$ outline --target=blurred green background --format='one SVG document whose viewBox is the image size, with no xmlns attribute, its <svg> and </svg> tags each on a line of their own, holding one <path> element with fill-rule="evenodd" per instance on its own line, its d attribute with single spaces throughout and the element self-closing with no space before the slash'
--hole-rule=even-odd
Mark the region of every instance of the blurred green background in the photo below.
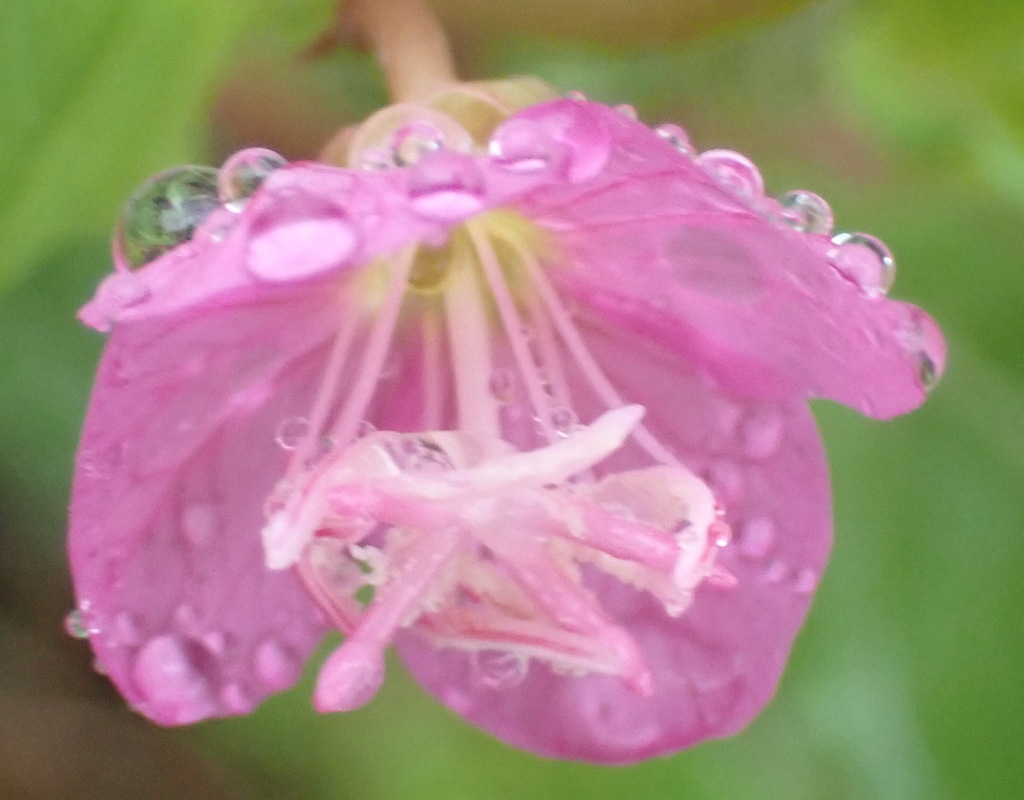
<svg viewBox="0 0 1024 800">
<path fill-rule="evenodd" d="M 900 273 L 892 295 L 926 307 L 944 326 L 952 352 L 947 376 L 922 411 L 882 424 L 824 403 L 816 407 L 831 457 L 838 533 L 831 565 L 774 704 L 743 734 L 632 768 L 605 768 L 539 760 L 489 739 L 425 697 L 396 667 L 376 702 L 355 714 L 320 717 L 310 710 L 308 685 L 274 699 L 249 718 L 163 731 L 132 714 L 91 666 L 86 646 L 63 635 L 61 620 L 71 602 L 62 542 L 72 455 L 101 341 L 72 317 L 109 266 L 108 237 L 123 198 L 152 172 L 183 162 L 213 163 L 241 144 L 266 143 L 292 156 L 311 155 L 334 128 L 359 118 L 384 100 L 375 68 L 366 57 L 339 51 L 312 63 L 295 56 L 329 24 L 332 4 L 323 0 L 6 0 L 0 9 L 0 798 L 217 798 L 481 800 L 572 798 L 808 798 L 1024 798 L 1024 635 L 1024 312 L 1024 5 L 1017 0 L 806 2 L 759 0 L 438 0 L 467 78 L 529 73 L 603 101 L 633 103 L 648 122 L 679 121 L 701 149 L 730 146 L 756 158 L 774 192 L 808 187 L 831 200 L 839 229 L 872 231 L 895 250 Z"/>
</svg>

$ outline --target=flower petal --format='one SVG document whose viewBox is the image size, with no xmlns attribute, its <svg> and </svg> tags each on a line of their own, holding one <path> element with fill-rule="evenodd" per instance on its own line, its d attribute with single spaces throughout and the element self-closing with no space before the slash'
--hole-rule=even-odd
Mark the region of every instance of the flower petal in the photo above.
<svg viewBox="0 0 1024 800">
<path fill-rule="evenodd" d="M 80 609 L 87 616 L 96 657 L 125 696 L 141 711 L 162 724 L 184 724 L 204 717 L 248 712 L 267 695 L 293 683 L 324 628 L 321 615 L 291 572 L 267 572 L 259 536 L 265 499 L 279 477 L 286 458 L 273 439 L 279 422 L 307 410 L 337 313 L 322 291 L 294 290 L 289 298 L 257 288 L 234 296 L 213 314 L 196 311 L 119 323 L 109 340 L 98 374 L 78 456 L 72 503 L 69 547 Z"/>
<path fill-rule="evenodd" d="M 829 397 L 877 417 L 890 417 L 918 406 L 945 359 L 944 347 L 933 320 L 915 307 L 866 293 L 833 264 L 834 243 L 827 236 L 798 232 L 772 216 L 779 206 L 748 187 L 748 195 L 727 187 L 694 160 L 678 152 L 643 125 L 591 103 L 591 113 L 602 114 L 615 139 L 607 169 L 588 182 L 533 192 L 524 202 L 524 214 L 553 232 L 561 248 L 550 274 L 563 291 L 614 323 L 645 335 L 705 366 L 735 392 L 779 400 L 802 396 Z M 549 104 L 551 116 L 561 115 L 560 103 Z"/>
</svg>

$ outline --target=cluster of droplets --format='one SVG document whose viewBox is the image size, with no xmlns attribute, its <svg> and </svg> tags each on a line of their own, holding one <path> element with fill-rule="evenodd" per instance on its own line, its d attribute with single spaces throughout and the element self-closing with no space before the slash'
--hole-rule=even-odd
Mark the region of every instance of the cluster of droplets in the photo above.
<svg viewBox="0 0 1024 800">
<path fill-rule="evenodd" d="M 870 297 L 884 296 L 892 286 L 896 275 L 895 259 L 889 249 L 877 238 L 863 232 L 833 232 L 834 218 L 830 206 L 821 196 L 806 190 L 794 190 L 775 198 L 766 195 L 763 179 L 756 165 L 742 154 L 727 149 L 715 149 L 699 152 L 694 148 L 685 130 L 678 125 L 667 123 L 654 127 L 654 132 L 684 156 L 690 158 L 718 183 L 754 210 L 780 225 L 808 235 L 828 237 L 827 256 L 836 271 Z M 632 106 L 620 105 L 615 108 L 628 119 L 635 120 L 639 117 Z M 581 100 L 586 98 L 579 93 L 571 93 L 569 98 Z"/>
<path fill-rule="evenodd" d="M 189 165 L 174 168 L 158 174 L 141 185 L 126 201 L 119 220 L 118 243 L 124 261 L 133 269 L 142 266 L 192 238 L 195 232 L 216 209 L 223 208 L 236 213 L 240 212 L 270 174 L 287 163 L 281 155 L 265 148 L 250 148 L 238 152 L 227 159 L 219 170 L 210 167 Z"/>
</svg>

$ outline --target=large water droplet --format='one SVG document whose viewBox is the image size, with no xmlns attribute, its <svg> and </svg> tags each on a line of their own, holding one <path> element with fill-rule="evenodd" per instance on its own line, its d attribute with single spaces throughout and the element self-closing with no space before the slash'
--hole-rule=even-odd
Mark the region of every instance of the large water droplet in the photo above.
<svg viewBox="0 0 1024 800">
<path fill-rule="evenodd" d="M 176 246 L 191 239 L 195 231 L 220 203 L 217 182 L 217 171 L 211 168 L 196 166 L 183 166 L 160 173 L 143 184 L 129 197 L 122 211 L 119 223 L 118 240 L 123 257 L 133 267 L 144 265 Z"/>
<path fill-rule="evenodd" d="M 816 194 L 803 190 L 795 190 L 787 193 L 778 199 L 782 210 L 782 220 L 788 225 L 798 231 L 813 234 L 827 234 L 831 233 L 834 221 L 831 209 L 827 202 Z"/>
<path fill-rule="evenodd" d="M 741 422 L 739 430 L 741 446 L 744 454 L 748 457 L 755 460 L 765 459 L 775 453 L 781 443 L 783 432 L 783 422 L 781 417 L 773 408 L 758 408 Z"/>
<path fill-rule="evenodd" d="M 567 438 L 579 428 L 579 420 L 572 408 L 562 406 L 552 410 L 550 419 L 552 428 L 557 435 L 563 438 Z"/>
<path fill-rule="evenodd" d="M 64 623 L 65 631 L 74 638 L 79 639 L 85 639 L 89 637 L 91 632 L 86 623 L 85 617 L 83 613 L 80 609 L 74 609 L 65 616 Z"/>
<path fill-rule="evenodd" d="M 269 639 L 258 645 L 254 654 L 254 668 L 256 676 L 265 687 L 273 691 L 280 690 L 292 685 L 298 678 L 301 671 L 301 664 L 288 647 L 274 640 Z"/>
<path fill-rule="evenodd" d="M 302 279 L 340 268 L 349 262 L 359 247 L 360 241 L 358 230 L 342 209 L 327 201 L 297 192 L 280 192 L 276 203 L 266 209 L 252 225 L 248 251 L 247 267 L 252 274 L 264 281 L 286 281 Z"/>
<path fill-rule="evenodd" d="M 530 174 L 542 172 L 554 168 L 565 158 L 565 148 L 559 146 L 542 126 L 528 120 L 520 120 L 512 119 L 501 126 L 490 141 L 488 147 L 488 154 L 494 164 L 507 171 L 522 174 Z"/>
<path fill-rule="evenodd" d="M 409 175 L 408 191 L 412 208 L 422 216 L 442 220 L 454 220 L 469 216 L 483 209 L 485 189 L 482 173 L 471 160 L 453 153 L 439 152 L 421 160 Z"/>
<path fill-rule="evenodd" d="M 690 157 L 694 156 L 696 152 L 690 141 L 688 134 L 681 126 L 668 123 L 660 125 L 654 129 L 656 134 L 681 153 Z"/>
<path fill-rule="evenodd" d="M 752 161 L 741 154 L 728 150 L 718 149 L 706 151 L 696 158 L 697 163 L 723 186 L 746 201 L 755 201 L 761 199 L 764 194 L 763 180 L 759 171 Z"/>
<path fill-rule="evenodd" d="M 747 520 L 739 529 L 739 550 L 746 557 L 757 560 L 762 558 L 769 554 L 775 545 L 775 532 L 773 523 L 766 517 L 757 516 Z"/>
<path fill-rule="evenodd" d="M 265 148 L 248 148 L 235 153 L 226 160 L 219 171 L 218 186 L 220 198 L 229 210 L 237 212 L 243 208 L 248 200 L 259 188 L 271 173 L 287 164 L 286 158 L 273 151 Z"/>
<path fill-rule="evenodd" d="M 637 120 L 639 116 L 637 110 L 634 106 L 627 104 L 620 104 L 615 106 L 615 110 L 624 117 L 631 120 Z"/>
<path fill-rule="evenodd" d="M 215 658 L 198 642 L 172 634 L 166 634 L 152 638 L 140 648 L 132 667 L 132 680 L 148 711 L 163 723 L 186 724 L 197 721 L 215 712 L 217 705 L 214 694 L 219 678 L 219 669 Z"/>
<path fill-rule="evenodd" d="M 886 294 L 895 281 L 896 268 L 894 258 L 886 246 L 878 238 L 862 233 L 841 233 L 832 237 L 833 246 L 828 253 L 834 267 L 847 279 L 854 283 L 868 296 L 875 297 Z"/>
<path fill-rule="evenodd" d="M 220 516 L 216 505 L 212 503 L 196 503 L 184 509 L 182 516 L 182 530 L 188 542 L 197 548 L 204 548 L 210 545 L 214 540 L 220 527 Z"/>
<path fill-rule="evenodd" d="M 289 417 L 280 422 L 275 432 L 275 441 L 282 449 L 289 450 L 297 449 L 310 433 L 310 421 L 303 417 Z"/>
<path fill-rule="evenodd" d="M 504 651 L 494 650 L 473 651 L 470 656 L 471 666 L 475 678 L 484 686 L 491 689 L 510 689 L 522 683 L 529 671 L 529 661 L 522 656 Z"/>
</svg>

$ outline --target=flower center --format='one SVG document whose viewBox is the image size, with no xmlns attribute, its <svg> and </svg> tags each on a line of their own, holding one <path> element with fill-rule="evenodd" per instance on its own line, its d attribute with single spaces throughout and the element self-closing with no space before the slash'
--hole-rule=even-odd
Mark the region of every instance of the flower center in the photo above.
<svg viewBox="0 0 1024 800">
<path fill-rule="evenodd" d="M 413 246 L 370 266 L 344 289 L 351 294 L 308 418 L 291 427 L 289 467 L 269 501 L 263 539 L 269 568 L 294 568 L 324 612 L 347 637 L 321 669 L 315 700 L 321 710 L 347 710 L 367 702 L 383 680 L 383 652 L 398 632 L 408 627 L 437 646 L 469 652 L 485 686 L 508 685 L 526 677 L 533 661 L 566 673 L 616 675 L 643 694 L 652 691 L 651 677 L 635 642 L 604 609 L 589 585 L 600 572 L 656 597 L 670 616 L 684 613 L 697 586 L 706 579 L 727 584 L 731 577 L 714 564 L 717 548 L 729 540 L 712 493 L 642 426 L 643 408 L 626 403 L 603 373 L 541 264 L 549 247 L 541 231 L 512 212 L 496 211 L 469 218 L 442 247 Z M 613 455 L 630 467 L 611 472 L 605 461 Z M 403 380 L 398 390 L 388 380 L 391 369 Z M 577 407 L 592 417 L 581 421 Z"/>
</svg>

